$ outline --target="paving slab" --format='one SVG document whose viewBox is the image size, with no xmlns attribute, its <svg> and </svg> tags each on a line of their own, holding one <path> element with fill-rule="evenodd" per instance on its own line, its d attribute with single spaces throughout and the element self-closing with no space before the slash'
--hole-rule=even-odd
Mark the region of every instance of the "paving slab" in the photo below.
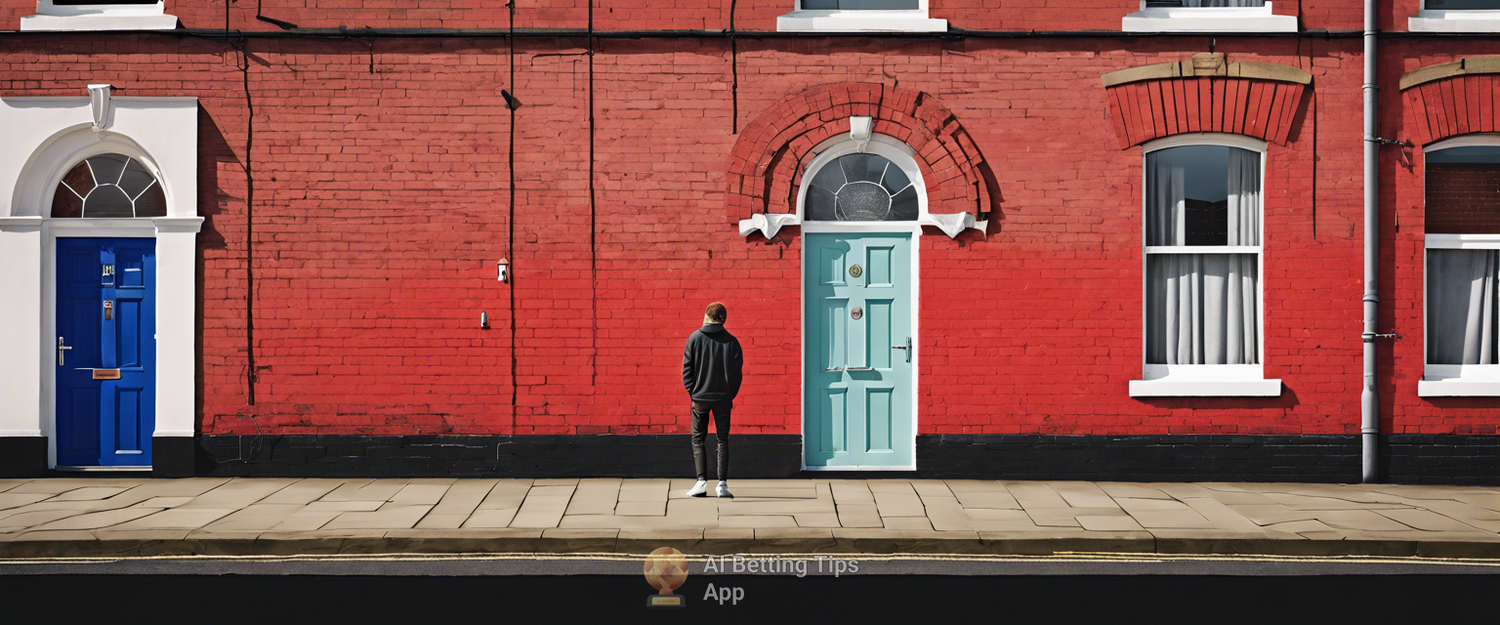
<svg viewBox="0 0 1500 625">
<path fill-rule="evenodd" d="M 1131 517 L 1127 516 L 1103 516 L 1082 515 L 1075 517 L 1075 521 L 1085 530 L 1094 531 L 1120 531 L 1143 530 L 1142 526 Z"/>
<path fill-rule="evenodd" d="M 1112 497 L 1095 484 L 1088 482 L 1048 482 L 1047 484 L 1073 508 L 1106 508 L 1117 507 Z"/>
<path fill-rule="evenodd" d="M 617 504 L 614 514 L 625 516 L 666 516 L 667 501 L 622 501 Z"/>
<path fill-rule="evenodd" d="M 417 522 L 431 510 L 432 505 L 414 505 L 381 510 L 373 512 L 346 512 L 339 515 L 322 528 L 332 530 L 355 529 L 407 529 L 415 526 Z"/>
<path fill-rule="evenodd" d="M 1470 524 L 1426 510 L 1414 509 L 1403 509 L 1399 510 L 1376 510 L 1375 513 L 1403 524 L 1417 530 L 1471 532 L 1482 529 Z"/>
<path fill-rule="evenodd" d="M 1021 505 L 1025 509 L 1029 510 L 1035 508 L 1067 508 L 1072 506 L 1046 483 L 1036 482 L 1011 482 L 1006 484 L 1007 489 Z"/>
<path fill-rule="evenodd" d="M 338 488 L 347 484 L 363 485 L 369 483 L 368 479 L 355 480 L 331 479 L 301 479 L 283 488 L 261 500 L 260 503 L 271 504 L 306 504 L 318 500 Z"/>
<path fill-rule="evenodd" d="M 50 493 L 0 493 L 0 510 L 4 510 L 28 505 L 49 499 L 54 496 Z"/>
<path fill-rule="evenodd" d="M 466 516 L 474 511 L 499 481 L 495 479 L 464 479 L 456 482 L 450 486 L 431 512 L 432 515 L 449 515 Z"/>
<path fill-rule="evenodd" d="M 237 478 L 223 483 L 199 495 L 191 502 L 184 504 L 184 507 L 224 508 L 240 508 L 256 503 L 291 484 L 297 480 L 274 478 Z"/>
<path fill-rule="evenodd" d="M 33 529 L 42 531 L 53 530 L 92 530 L 124 523 L 139 518 L 160 512 L 158 509 L 136 508 L 121 509 L 90 513 L 64 518 L 37 526 Z"/>
<path fill-rule="evenodd" d="M 478 509 L 460 526 L 464 528 L 504 528 L 508 527 L 519 509 Z"/>
<path fill-rule="evenodd" d="M 838 504 L 836 510 L 841 526 L 848 528 L 873 528 L 884 527 L 877 507 L 872 500 L 871 504 Z"/>
<path fill-rule="evenodd" d="M 140 530 L 197 529 L 235 512 L 235 509 L 205 508 L 181 508 L 166 510 L 112 527 L 124 530 Z"/>
<path fill-rule="evenodd" d="M 205 529 L 216 531 L 265 531 L 271 529 L 296 513 L 304 510 L 304 506 L 296 504 L 254 504 L 240 510 L 236 511 L 205 526 Z"/>
<path fill-rule="evenodd" d="M 829 484 L 832 497 L 837 504 L 874 504 L 874 496 L 863 481 L 839 480 Z"/>
<path fill-rule="evenodd" d="M 85 487 L 72 490 L 59 494 L 52 498 L 55 501 L 68 501 L 97 500 L 106 499 L 130 489 L 123 487 Z"/>
<path fill-rule="evenodd" d="M 341 486 L 319 499 L 323 501 L 388 501 L 405 487 L 410 480 L 404 479 L 383 478 L 371 480 L 362 484 L 352 482 Z"/>
<path fill-rule="evenodd" d="M 953 493 L 964 508 L 1002 509 L 1013 510 L 1021 510 L 1021 505 L 1008 491 L 998 490 L 957 490 Z"/>
<path fill-rule="evenodd" d="M 788 528 L 794 528 L 798 526 L 793 516 L 753 516 L 745 515 L 743 516 L 721 517 L 718 522 L 718 527 L 763 528 L 781 527 Z"/>
<path fill-rule="evenodd" d="M 876 505 L 881 517 L 908 516 L 918 516 L 925 517 L 925 509 L 919 497 L 913 492 L 892 491 L 875 491 Z"/>
<path fill-rule="evenodd" d="M 813 514 L 793 514 L 794 518 L 798 527 L 805 527 L 826 528 L 841 527 L 838 514 L 811 513 Z"/>
</svg>

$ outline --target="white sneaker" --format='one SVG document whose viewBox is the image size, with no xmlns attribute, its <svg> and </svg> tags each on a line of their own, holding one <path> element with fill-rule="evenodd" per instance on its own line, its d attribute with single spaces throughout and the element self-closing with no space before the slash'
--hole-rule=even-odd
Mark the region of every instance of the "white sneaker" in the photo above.
<svg viewBox="0 0 1500 625">
<path fill-rule="evenodd" d="M 717 487 L 717 497 L 722 498 L 733 498 L 733 496 L 727 488 L 727 482 L 723 481 L 719 481 Z"/>
<path fill-rule="evenodd" d="M 693 497 L 706 497 L 707 482 L 704 480 L 699 480 L 687 493 L 688 496 Z"/>
</svg>

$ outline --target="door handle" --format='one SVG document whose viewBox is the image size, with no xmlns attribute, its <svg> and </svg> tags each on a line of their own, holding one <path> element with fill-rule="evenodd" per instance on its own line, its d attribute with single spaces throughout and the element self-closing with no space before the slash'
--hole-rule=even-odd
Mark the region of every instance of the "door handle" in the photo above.
<svg viewBox="0 0 1500 625">
<path fill-rule="evenodd" d="M 60 336 L 58 338 L 58 365 L 61 366 L 64 364 L 64 359 L 65 351 L 73 349 L 71 346 L 66 346 L 64 337 Z"/>
<path fill-rule="evenodd" d="M 911 338 L 907 337 L 905 346 L 892 346 L 892 349 L 904 350 L 906 355 L 906 362 L 909 363 L 911 362 L 912 349 Z"/>
</svg>

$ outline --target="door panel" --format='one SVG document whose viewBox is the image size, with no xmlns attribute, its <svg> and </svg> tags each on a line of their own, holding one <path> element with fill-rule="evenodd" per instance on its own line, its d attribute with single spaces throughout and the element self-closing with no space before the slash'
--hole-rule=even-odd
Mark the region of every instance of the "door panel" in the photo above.
<svg viewBox="0 0 1500 625">
<path fill-rule="evenodd" d="M 60 466 L 149 466 L 155 402 L 155 267 L 154 240 L 146 239 L 58 238 L 57 338 L 62 341 L 57 363 L 57 461 Z"/>
<path fill-rule="evenodd" d="M 836 234 L 809 233 L 804 236 L 808 265 L 804 275 L 805 329 L 804 399 L 805 461 L 808 467 L 902 467 L 912 465 L 914 370 L 905 348 L 912 329 L 911 235 L 906 233 Z"/>
</svg>

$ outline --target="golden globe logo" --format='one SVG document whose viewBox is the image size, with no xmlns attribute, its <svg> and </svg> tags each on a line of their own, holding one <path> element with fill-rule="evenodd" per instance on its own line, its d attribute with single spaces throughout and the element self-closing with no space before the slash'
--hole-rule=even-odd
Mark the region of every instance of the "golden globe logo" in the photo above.
<svg viewBox="0 0 1500 625">
<path fill-rule="evenodd" d="M 683 608 L 685 604 L 682 596 L 671 593 L 684 583 L 688 574 L 688 564 L 685 554 L 671 547 L 663 547 L 655 550 L 648 555 L 644 563 L 644 573 L 647 583 L 658 590 L 658 594 L 648 597 L 647 606 L 652 608 L 667 607 Z"/>
</svg>

